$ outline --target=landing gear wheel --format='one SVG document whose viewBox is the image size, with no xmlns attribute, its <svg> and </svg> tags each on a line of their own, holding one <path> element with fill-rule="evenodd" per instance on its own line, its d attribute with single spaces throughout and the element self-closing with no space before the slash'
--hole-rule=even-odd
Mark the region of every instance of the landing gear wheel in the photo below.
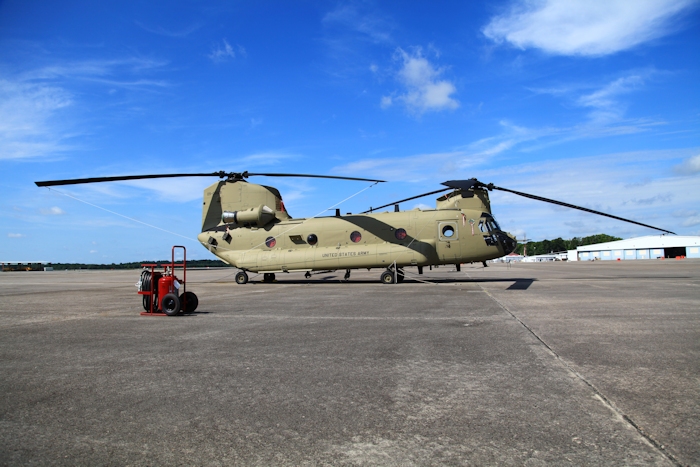
<svg viewBox="0 0 700 467">
<path fill-rule="evenodd" d="M 235 280 L 237 284 L 242 285 L 247 283 L 249 278 L 248 277 L 247 273 L 244 271 L 240 271 L 235 275 Z"/>
<path fill-rule="evenodd" d="M 304 277 L 307 279 L 310 279 L 311 277 L 311 273 L 307 271 L 308 272 L 306 272 Z"/>
<path fill-rule="evenodd" d="M 380 281 L 385 284 L 394 284 L 394 272 L 390 270 L 386 270 L 381 274 Z"/>
<path fill-rule="evenodd" d="M 171 293 L 167 293 L 163 298 L 161 302 L 161 307 L 164 313 L 169 316 L 174 316 L 178 314 L 180 310 L 180 301 L 176 294 Z"/>
<path fill-rule="evenodd" d="M 274 282 L 275 280 L 275 274 L 273 273 L 264 273 L 263 277 L 263 281 L 266 282 Z"/>
<path fill-rule="evenodd" d="M 346 272 L 344 276 L 344 280 L 346 281 L 349 280 L 351 272 L 350 270 L 346 270 Z"/>
<path fill-rule="evenodd" d="M 186 292 L 181 294 L 179 298 L 182 308 L 181 312 L 187 314 L 194 313 L 194 312 L 198 306 L 198 299 L 196 295 L 192 292 Z"/>
</svg>

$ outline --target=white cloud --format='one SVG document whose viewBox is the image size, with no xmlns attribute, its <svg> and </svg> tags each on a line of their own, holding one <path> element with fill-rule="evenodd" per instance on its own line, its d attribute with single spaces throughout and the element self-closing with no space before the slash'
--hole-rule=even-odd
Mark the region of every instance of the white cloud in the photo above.
<svg viewBox="0 0 700 467">
<path fill-rule="evenodd" d="M 685 234 L 683 227 L 692 226 L 697 214 L 694 203 L 700 195 L 700 184 L 692 177 L 676 177 L 663 169 L 669 162 L 689 152 L 684 149 L 605 154 L 591 157 L 573 158 L 558 161 L 536 162 L 483 171 L 477 176 L 483 182 L 574 204 Z M 583 236 L 602 232 L 623 237 L 653 234 L 651 230 L 598 216 L 535 201 L 508 193 L 493 191 L 491 196 L 494 212 L 500 223 L 508 230 L 520 229 L 527 232 L 529 238 L 537 240 L 544 238 Z"/>
<path fill-rule="evenodd" d="M 580 0 L 545 0 L 535 1 L 519 0 L 511 4 L 509 12 L 493 18 L 482 31 L 488 38 L 498 43 L 507 42 L 520 49 L 535 48 L 555 55 L 602 56 L 628 49 L 670 33 L 678 23 L 672 21 L 677 15 L 696 5 L 695 0 L 612 0 L 602 1 Z"/>
<path fill-rule="evenodd" d="M 700 215 L 697 215 L 686 218 L 681 224 L 685 227 L 692 227 L 698 225 L 700 225 Z"/>
<path fill-rule="evenodd" d="M 637 74 L 625 77 L 619 78 L 600 89 L 592 93 L 579 97 L 579 103 L 584 106 L 603 108 L 609 107 L 615 103 L 615 97 L 621 94 L 630 92 L 640 87 L 643 83 L 643 78 Z"/>
<path fill-rule="evenodd" d="M 68 150 L 69 146 L 62 142 L 62 138 L 53 131 L 52 119 L 58 116 L 63 109 L 72 105 L 72 96 L 62 88 L 45 84 L 17 82 L 5 80 L 0 80 L 0 159 L 23 159 Z"/>
<path fill-rule="evenodd" d="M 344 4 L 326 14 L 323 19 L 323 24 L 327 26 L 338 25 L 347 30 L 357 33 L 360 37 L 368 40 L 374 43 L 383 43 L 391 41 L 391 37 L 390 32 L 392 28 L 391 24 L 386 20 L 386 15 L 376 14 L 372 12 L 362 11 L 358 10 L 359 5 Z"/>
<path fill-rule="evenodd" d="M 581 96 L 577 100 L 577 104 L 584 107 L 589 107 L 594 109 L 589 115 L 591 121 L 599 123 L 609 123 L 617 121 L 621 119 L 626 109 L 625 105 L 620 103 L 618 98 L 620 95 L 632 92 L 640 88 L 644 83 L 645 78 L 640 74 L 635 73 L 624 77 L 619 78 L 595 91 Z"/>
<path fill-rule="evenodd" d="M 64 215 L 65 211 L 58 207 L 52 207 L 47 209 L 42 209 L 41 208 L 40 213 L 44 215 Z"/>
<path fill-rule="evenodd" d="M 364 159 L 333 168 L 331 172 L 349 176 L 360 173 L 388 181 L 421 182 L 434 178 L 443 180 L 452 176 L 457 164 L 460 168 L 471 162 L 465 151 L 454 151 L 450 152 L 421 154 L 401 157 Z"/>
<path fill-rule="evenodd" d="M 212 177 L 190 177 L 192 178 L 135 180 L 117 182 L 115 185 L 125 185 L 154 192 L 159 200 L 170 202 L 184 203 L 202 198 L 205 187 L 213 183 L 217 180 Z"/>
<path fill-rule="evenodd" d="M 687 158 L 682 164 L 681 164 L 674 167 L 674 171 L 682 175 L 692 175 L 700 173 L 700 154 Z"/>
<path fill-rule="evenodd" d="M 7 236 L 9 238 L 22 238 L 26 237 L 26 235 L 19 233 L 8 233 Z"/>
<path fill-rule="evenodd" d="M 168 29 L 161 26 L 151 27 L 144 24 L 138 21 L 135 21 L 135 24 L 140 27 L 146 31 L 163 36 L 170 37 L 186 37 L 192 33 L 198 30 L 202 27 L 202 23 L 198 22 L 192 25 L 176 30 Z"/>
<path fill-rule="evenodd" d="M 236 57 L 236 52 L 233 46 L 230 45 L 226 39 L 224 39 L 222 44 L 217 44 L 212 51 L 208 56 L 212 61 L 217 62 L 222 62 L 228 59 L 232 59 Z M 246 50 L 241 46 L 237 44 L 236 49 L 241 56 L 246 56 Z"/>
<path fill-rule="evenodd" d="M 75 106 L 76 96 L 80 96 L 80 91 L 75 93 L 68 90 L 76 86 L 84 86 L 85 82 L 95 83 L 118 88 L 149 90 L 169 86 L 168 81 L 145 79 L 139 76 L 116 80 L 114 76 L 137 75 L 155 70 L 163 66 L 163 62 L 137 58 L 128 58 L 117 60 L 89 60 L 49 65 L 15 73 L 7 73 L 5 78 L 0 80 L 0 159 L 25 159 L 50 156 L 77 149 L 66 141 L 76 136 L 76 132 L 70 129 Z"/>
<path fill-rule="evenodd" d="M 396 102 L 402 102 L 411 113 L 421 114 L 428 111 L 437 111 L 455 109 L 459 107 L 459 102 L 452 97 L 456 90 L 454 84 L 446 80 L 439 79 L 444 69 L 436 68 L 424 57 L 419 47 L 412 53 L 408 53 L 399 48 L 396 53 L 396 58 L 402 62 L 402 66 L 397 75 L 397 79 L 404 87 L 403 91 L 394 96 L 384 96 L 381 100 L 381 108 L 388 108 Z"/>
</svg>

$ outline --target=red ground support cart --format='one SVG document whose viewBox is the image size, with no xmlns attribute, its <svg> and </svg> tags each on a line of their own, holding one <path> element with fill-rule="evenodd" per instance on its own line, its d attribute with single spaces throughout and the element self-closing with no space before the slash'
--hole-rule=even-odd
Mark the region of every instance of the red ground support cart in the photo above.
<svg viewBox="0 0 700 467">
<path fill-rule="evenodd" d="M 173 316 L 192 313 L 196 310 L 198 303 L 197 297 L 194 293 L 186 291 L 186 247 L 177 245 L 172 247 L 171 264 L 142 264 L 143 270 L 138 285 L 138 294 L 143 296 L 143 306 L 146 311 L 141 312 L 141 316 Z M 181 248 L 183 252 L 183 259 L 182 263 L 175 264 L 175 248 Z M 178 279 L 175 274 L 175 268 L 182 268 L 182 280 Z M 163 267 L 163 273 L 155 270 L 159 267 Z"/>
</svg>

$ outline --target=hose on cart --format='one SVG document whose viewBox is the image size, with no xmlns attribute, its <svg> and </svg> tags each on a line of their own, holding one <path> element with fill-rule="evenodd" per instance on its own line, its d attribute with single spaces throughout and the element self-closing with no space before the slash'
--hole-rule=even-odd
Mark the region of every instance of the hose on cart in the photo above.
<svg viewBox="0 0 700 467">
<path fill-rule="evenodd" d="M 141 274 L 140 282 L 139 291 L 151 291 L 151 284 L 153 279 L 150 271 L 144 269 Z M 155 303 L 157 303 L 157 295 L 158 291 L 157 287 L 153 287 L 153 291 L 154 293 L 153 297 L 150 295 L 143 295 L 143 309 L 150 312 L 151 302 L 152 297 L 156 300 Z"/>
</svg>

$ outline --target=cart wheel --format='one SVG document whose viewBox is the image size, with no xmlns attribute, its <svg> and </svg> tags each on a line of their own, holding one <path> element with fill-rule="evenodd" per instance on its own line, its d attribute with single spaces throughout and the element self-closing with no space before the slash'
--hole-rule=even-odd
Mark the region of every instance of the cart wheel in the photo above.
<svg viewBox="0 0 700 467">
<path fill-rule="evenodd" d="M 246 284 L 248 281 L 248 276 L 246 272 L 244 271 L 240 271 L 236 274 L 235 279 L 236 283 L 242 285 L 242 284 Z"/>
<path fill-rule="evenodd" d="M 182 307 L 184 305 L 187 307 L 181 311 L 188 314 L 194 312 L 198 306 L 198 299 L 196 295 L 192 292 L 188 291 L 180 295 L 179 299 Z"/>
<path fill-rule="evenodd" d="M 164 313 L 169 316 L 173 316 L 177 315 L 180 310 L 180 301 L 176 294 L 171 293 L 167 293 L 163 298 L 161 303 L 161 307 Z"/>
<path fill-rule="evenodd" d="M 382 274 L 380 279 L 382 283 L 387 284 L 393 284 L 394 282 L 394 275 L 393 271 L 387 270 L 382 273 Z"/>
</svg>

